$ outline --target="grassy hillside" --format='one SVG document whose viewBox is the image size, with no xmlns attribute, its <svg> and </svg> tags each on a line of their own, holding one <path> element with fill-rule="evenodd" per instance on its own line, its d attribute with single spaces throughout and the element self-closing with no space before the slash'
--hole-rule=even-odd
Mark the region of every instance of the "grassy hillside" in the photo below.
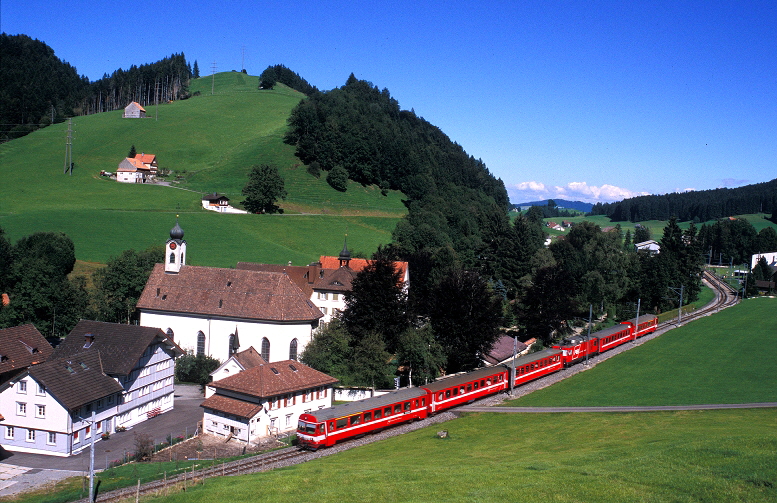
<svg viewBox="0 0 777 503">
<path fill-rule="evenodd" d="M 63 173 L 67 123 L 54 125 L 0 146 L 0 223 L 12 241 L 37 231 L 64 231 L 74 240 L 78 260 L 102 262 L 128 248 L 142 249 L 165 241 L 178 213 L 190 247 L 190 264 L 232 266 L 239 260 L 303 264 L 323 253 L 336 254 L 341 249 L 344 233 L 349 233 L 349 243 L 356 252 L 371 253 L 380 243 L 388 243 L 397 220 L 406 212 L 397 191 L 383 197 L 377 189 L 352 183 L 345 194 L 332 190 L 324 180 L 312 177 L 293 155 L 294 148 L 281 142 L 289 112 L 304 96 L 282 85 L 271 91 L 257 91 L 258 78 L 234 72 L 194 80 L 190 90 L 202 93 L 190 99 L 167 104 L 145 106 L 149 119 L 122 119 L 119 111 L 74 118 L 73 161 L 76 166 L 72 176 Z M 202 210 L 200 200 L 205 192 L 222 192 L 238 204 L 251 164 L 276 163 L 285 179 L 289 197 L 282 205 L 285 215 L 222 215 Z M 174 187 L 122 184 L 100 177 L 99 170 L 114 171 L 134 143 L 137 151 L 157 154 L 160 167 L 173 170 Z"/>
<path fill-rule="evenodd" d="M 752 298 L 712 316 L 708 316 L 671 331 L 633 350 L 627 352 L 552 386 L 504 404 L 508 406 L 599 406 L 630 405 L 676 405 L 722 403 L 741 403 L 777 401 L 777 363 L 774 358 L 775 334 L 773 314 L 777 308 L 777 300 L 770 298 Z"/>
</svg>

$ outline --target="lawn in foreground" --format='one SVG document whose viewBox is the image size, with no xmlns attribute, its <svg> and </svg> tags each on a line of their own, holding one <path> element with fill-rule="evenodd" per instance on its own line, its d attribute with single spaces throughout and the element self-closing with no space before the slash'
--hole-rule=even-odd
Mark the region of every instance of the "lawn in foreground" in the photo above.
<svg viewBox="0 0 777 503">
<path fill-rule="evenodd" d="M 460 502 L 487 501 L 556 502 L 611 501 L 615 502 L 774 501 L 777 495 L 777 412 L 770 409 L 734 410 L 628 414 L 477 414 L 297 466 L 254 475 L 207 480 L 204 486 L 189 488 L 186 492 L 155 500 L 168 502 L 198 502 L 289 501 L 343 502 L 360 501 L 443 501 Z M 449 439 L 438 439 L 434 433 L 443 427 L 449 431 Z"/>
<path fill-rule="evenodd" d="M 673 405 L 766 402 L 777 401 L 777 363 L 774 352 L 777 342 L 777 331 L 774 314 L 777 309 L 777 299 L 755 298 L 746 300 L 735 306 L 667 332 L 655 339 L 552 386 L 535 392 L 516 400 L 505 402 L 504 406 L 560 406 Z"/>
</svg>

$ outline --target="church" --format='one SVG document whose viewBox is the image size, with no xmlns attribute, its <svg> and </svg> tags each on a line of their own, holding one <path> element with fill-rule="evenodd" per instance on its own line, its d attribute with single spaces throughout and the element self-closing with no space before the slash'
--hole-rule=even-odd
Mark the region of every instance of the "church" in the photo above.
<svg viewBox="0 0 777 503">
<path fill-rule="evenodd" d="M 233 355 L 252 346 L 258 349 L 264 361 L 296 360 L 309 342 L 323 315 L 306 294 L 283 272 L 256 271 L 186 265 L 186 244 L 183 231 L 176 220 L 165 247 L 165 262 L 156 265 L 149 278 L 137 304 L 140 315 L 140 325 L 159 328 L 187 352 L 211 356 L 223 362 Z"/>
</svg>

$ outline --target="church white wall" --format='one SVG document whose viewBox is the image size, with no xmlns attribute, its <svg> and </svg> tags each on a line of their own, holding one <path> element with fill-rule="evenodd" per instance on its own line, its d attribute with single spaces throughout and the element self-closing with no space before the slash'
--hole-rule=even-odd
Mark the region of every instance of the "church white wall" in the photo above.
<svg viewBox="0 0 777 503">
<path fill-rule="evenodd" d="M 139 323 L 143 326 L 157 327 L 166 333 L 172 328 L 174 341 L 183 349 L 196 354 L 197 348 L 197 335 L 200 330 L 205 334 L 205 353 L 223 362 L 229 358 L 229 337 L 237 329 L 240 346 L 238 351 L 242 351 L 252 346 L 261 354 L 261 342 L 265 336 L 270 342 L 270 361 L 289 360 L 289 350 L 291 341 L 296 338 L 298 342 L 297 355 L 301 354 L 305 347 L 311 340 L 313 329 L 311 323 L 273 323 L 265 321 L 256 321 L 200 317 L 192 315 L 149 311 L 142 310 Z"/>
</svg>

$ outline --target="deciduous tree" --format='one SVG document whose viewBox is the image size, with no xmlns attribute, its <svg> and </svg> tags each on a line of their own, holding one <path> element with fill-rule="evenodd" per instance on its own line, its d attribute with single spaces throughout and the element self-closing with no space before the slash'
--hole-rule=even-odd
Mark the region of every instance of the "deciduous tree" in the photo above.
<svg viewBox="0 0 777 503">
<path fill-rule="evenodd" d="M 243 188 L 242 193 L 246 198 L 242 203 L 245 209 L 252 213 L 277 213 L 282 211 L 276 204 L 276 201 L 286 199 L 287 193 L 284 187 L 284 180 L 281 176 L 276 166 L 264 164 L 252 166 L 246 186 Z"/>
</svg>

